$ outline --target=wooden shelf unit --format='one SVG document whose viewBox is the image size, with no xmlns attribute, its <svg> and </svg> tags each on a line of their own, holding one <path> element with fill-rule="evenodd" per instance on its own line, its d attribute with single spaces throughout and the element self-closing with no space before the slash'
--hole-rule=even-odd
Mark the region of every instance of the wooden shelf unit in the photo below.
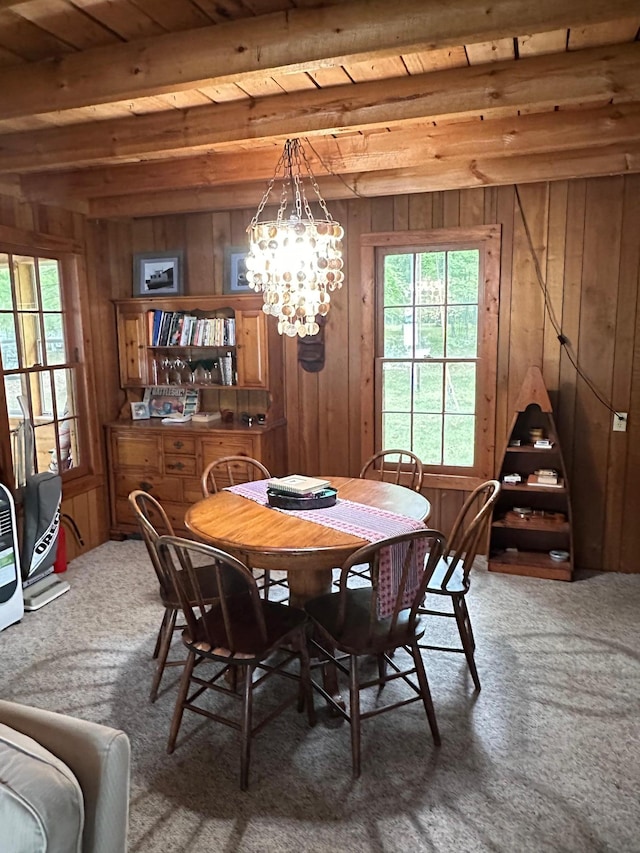
<svg viewBox="0 0 640 853">
<path fill-rule="evenodd" d="M 531 368 L 526 378 L 516 405 L 511 427 L 500 465 L 498 477 L 503 487 L 494 509 L 490 535 L 488 568 L 492 571 L 552 579 L 571 580 L 573 571 L 573 546 L 570 492 L 550 401 L 539 368 Z M 527 477 L 540 468 L 555 469 L 563 486 L 527 485 Z M 539 429 L 553 444 L 548 448 L 535 448 L 530 438 L 531 429 Z M 553 561 L 549 554 L 551 550 L 567 551 L 570 557 L 565 561 Z M 503 477 L 509 474 L 519 474 L 523 481 L 517 484 L 503 483 Z M 521 518 L 514 517 L 514 507 L 530 509 L 531 513 Z M 512 441 L 520 441 L 519 446 L 511 446 Z"/>
<path fill-rule="evenodd" d="M 233 296 L 146 298 L 115 301 L 121 386 L 128 394 L 118 422 L 106 425 L 109 468 L 111 535 L 116 538 L 137 531 L 137 524 L 126 500 L 130 490 L 144 489 L 161 501 L 177 531 L 184 535 L 184 515 L 187 508 L 202 497 L 200 477 L 207 464 L 217 458 L 229 455 L 247 455 L 261 460 L 275 477 L 287 474 L 286 425 L 284 411 L 282 338 L 262 310 L 261 297 Z M 162 424 L 160 418 L 131 421 L 129 402 L 140 401 L 146 387 L 163 384 L 154 382 L 153 360 L 163 353 L 186 356 L 191 360 L 211 359 L 230 351 L 233 355 L 235 384 L 185 383 L 165 387 L 197 388 L 200 392 L 201 410 L 212 411 L 227 409 L 233 413 L 233 422 L 191 423 L 176 426 Z M 225 317 L 235 319 L 235 346 L 155 346 L 151 344 L 148 312 L 154 309 L 191 314 L 204 318 Z M 265 413 L 265 423 L 248 426 L 239 418 L 242 410 L 251 415 Z"/>
<path fill-rule="evenodd" d="M 197 297 L 186 297 L 130 299 L 116 301 L 117 325 L 121 387 L 126 388 L 138 388 L 153 385 L 153 360 L 161 353 L 192 355 L 197 358 L 214 357 L 228 351 L 232 352 L 237 381 L 231 386 L 218 384 L 217 388 L 268 389 L 273 393 L 278 390 L 282 374 L 282 342 L 273 323 L 268 325 L 261 298 L 249 296 Z M 235 319 L 235 345 L 205 346 L 200 345 L 164 346 L 152 345 L 150 338 L 148 312 L 157 309 L 167 312 L 194 314 L 203 318 L 225 317 Z"/>
</svg>

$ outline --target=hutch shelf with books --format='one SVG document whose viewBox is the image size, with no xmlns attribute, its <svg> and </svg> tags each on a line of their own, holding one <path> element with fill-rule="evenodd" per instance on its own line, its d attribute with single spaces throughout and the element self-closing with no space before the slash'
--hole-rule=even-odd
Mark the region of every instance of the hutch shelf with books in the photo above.
<svg viewBox="0 0 640 853">
<path fill-rule="evenodd" d="M 571 504 L 567 477 L 551 405 L 540 370 L 533 366 L 527 375 L 517 402 L 511 428 L 500 466 L 498 478 L 501 483 L 501 491 L 493 512 L 489 546 L 488 570 L 550 579 L 571 580 L 573 569 L 573 546 Z"/>
<path fill-rule="evenodd" d="M 187 384 L 209 388 L 213 386 L 274 390 L 277 371 L 282 362 L 281 343 L 274 327 L 268 325 L 260 297 L 180 297 L 118 300 L 116 306 L 121 386 L 126 389 L 169 384 Z"/>
<path fill-rule="evenodd" d="M 245 295 L 127 299 L 115 301 L 121 386 L 127 395 L 118 421 L 106 425 L 109 468 L 111 535 L 117 537 L 137 532 L 137 525 L 126 498 L 133 489 L 144 489 L 162 502 L 178 533 L 185 535 L 184 515 L 187 508 L 202 497 L 200 478 L 205 467 L 214 459 L 229 455 L 246 455 L 259 459 L 275 477 L 287 474 L 286 423 L 284 419 L 282 339 L 262 311 L 262 298 Z M 157 395 L 196 391 L 200 412 L 210 412 L 213 420 L 171 424 L 158 417 L 131 420 L 131 403 L 144 402 L 145 393 Z"/>
</svg>

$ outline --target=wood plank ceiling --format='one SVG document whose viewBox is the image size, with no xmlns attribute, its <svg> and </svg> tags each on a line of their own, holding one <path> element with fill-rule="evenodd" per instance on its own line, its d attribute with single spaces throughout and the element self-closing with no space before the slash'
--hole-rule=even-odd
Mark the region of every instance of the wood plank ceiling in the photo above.
<svg viewBox="0 0 640 853">
<path fill-rule="evenodd" d="M 317 0 L 0 0 L 0 185 L 33 200 L 52 201 L 103 218 L 254 206 L 260 198 L 287 137 L 307 137 L 310 161 L 326 198 L 380 195 L 640 171 L 640 9 L 637 0 L 496 0 L 491 5 L 469 0 L 342 0 L 333 4 Z"/>
</svg>

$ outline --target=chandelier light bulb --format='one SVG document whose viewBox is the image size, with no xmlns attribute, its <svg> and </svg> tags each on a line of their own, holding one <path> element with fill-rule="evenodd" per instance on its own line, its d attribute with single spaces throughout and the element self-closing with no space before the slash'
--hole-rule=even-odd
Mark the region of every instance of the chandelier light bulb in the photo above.
<svg viewBox="0 0 640 853">
<path fill-rule="evenodd" d="M 278 334 L 303 337 L 318 334 L 319 328 L 316 317 L 327 315 L 330 305 L 330 292 L 341 288 L 344 280 L 342 252 L 343 227 L 333 219 L 328 211 L 299 140 L 287 140 L 273 177 L 247 230 L 249 237 L 249 253 L 246 260 L 247 280 L 250 286 L 263 294 L 263 312 L 278 319 Z M 275 220 L 260 221 L 260 217 L 279 175 L 282 181 L 279 209 Z M 313 217 L 304 189 L 304 178 L 310 181 L 323 215 L 321 220 Z"/>
</svg>

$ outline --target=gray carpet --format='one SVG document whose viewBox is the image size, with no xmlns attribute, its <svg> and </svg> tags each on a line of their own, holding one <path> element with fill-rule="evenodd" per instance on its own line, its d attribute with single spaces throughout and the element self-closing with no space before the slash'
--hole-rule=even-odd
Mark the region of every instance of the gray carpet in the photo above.
<svg viewBox="0 0 640 853">
<path fill-rule="evenodd" d="M 318 700 L 319 721 L 314 730 L 291 708 L 253 741 L 250 790 L 243 794 L 238 787 L 239 758 L 236 732 L 187 713 L 175 753 L 168 757 L 165 747 L 179 669 L 169 670 L 155 706 L 146 701 L 153 669 L 151 654 L 161 615 L 154 579 L 142 542 L 111 542 L 74 561 L 66 575 L 72 591 L 0 634 L 1 696 L 123 728 L 132 739 L 133 761 L 129 850 L 144 853 L 159 851 L 314 851 L 379 853 L 383 851 L 576 851 L 640 851 L 640 668 L 639 651 L 640 575 L 593 574 L 570 584 L 490 574 L 481 567 L 475 572 L 470 605 L 478 645 L 477 660 L 484 690 L 476 697 L 462 656 L 424 652 L 443 743 L 435 750 L 419 703 L 363 723 L 363 778 L 352 782 L 348 726 L 328 717 Z"/>
</svg>

